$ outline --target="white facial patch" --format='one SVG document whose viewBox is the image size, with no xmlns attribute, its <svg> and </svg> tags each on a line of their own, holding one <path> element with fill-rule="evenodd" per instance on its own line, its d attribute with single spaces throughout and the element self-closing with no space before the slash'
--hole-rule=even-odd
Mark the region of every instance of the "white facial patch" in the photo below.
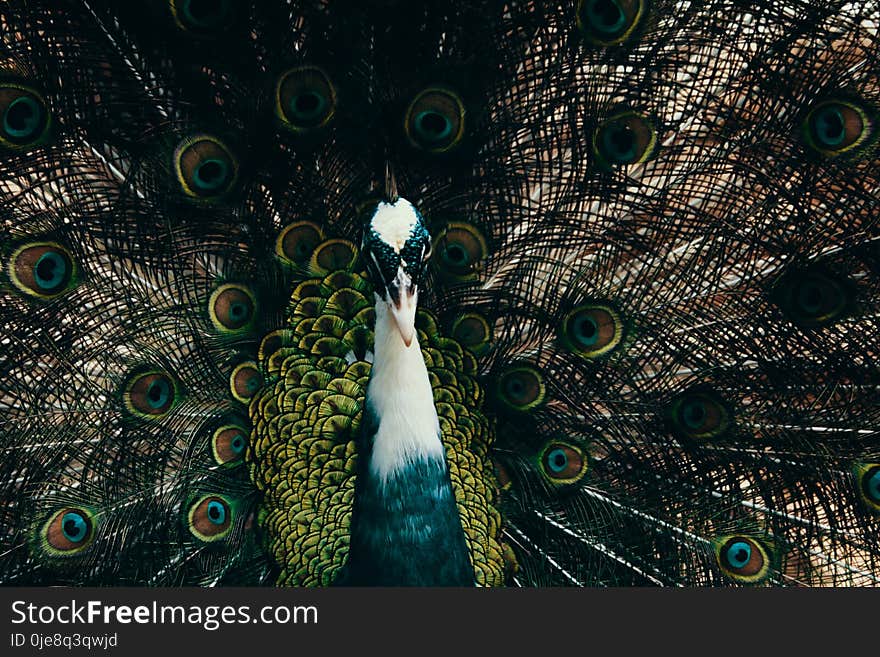
<svg viewBox="0 0 880 657">
<path fill-rule="evenodd" d="M 410 202 L 403 198 L 399 198 L 394 204 L 380 202 L 371 221 L 371 228 L 386 244 L 387 242 L 398 254 L 412 234 L 414 228 L 419 220 L 416 209 Z"/>
</svg>

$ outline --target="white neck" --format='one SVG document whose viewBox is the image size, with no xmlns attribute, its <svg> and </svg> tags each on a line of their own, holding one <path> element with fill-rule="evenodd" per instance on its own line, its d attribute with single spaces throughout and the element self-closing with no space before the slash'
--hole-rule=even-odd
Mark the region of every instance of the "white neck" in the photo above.
<svg viewBox="0 0 880 657">
<path fill-rule="evenodd" d="M 371 375 L 366 396 L 379 422 L 369 466 L 371 474 L 383 481 L 412 462 L 430 457 L 443 459 L 445 454 L 440 438 L 440 430 L 431 387 L 417 335 L 409 347 L 405 345 L 387 304 L 377 296 L 374 353 Z"/>
</svg>

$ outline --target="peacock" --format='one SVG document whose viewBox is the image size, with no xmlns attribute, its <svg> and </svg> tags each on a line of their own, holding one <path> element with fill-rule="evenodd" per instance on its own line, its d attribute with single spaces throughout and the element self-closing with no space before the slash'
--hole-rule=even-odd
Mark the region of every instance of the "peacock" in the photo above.
<svg viewBox="0 0 880 657">
<path fill-rule="evenodd" d="M 248 2 L 243 0 L 10 0 L 0 5 L 0 578 L 4 585 L 283 586 L 874 586 L 880 581 L 880 149 L 880 3 L 876 0 L 401 0 Z"/>
</svg>

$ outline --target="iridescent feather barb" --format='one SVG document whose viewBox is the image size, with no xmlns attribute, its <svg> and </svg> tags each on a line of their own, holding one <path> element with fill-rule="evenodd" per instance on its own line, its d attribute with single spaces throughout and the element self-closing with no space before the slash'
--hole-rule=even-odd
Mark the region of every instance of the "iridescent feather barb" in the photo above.
<svg viewBox="0 0 880 657">
<path fill-rule="evenodd" d="M 130 7 L 101 0 L 3 3 L 0 9 L 0 426 L 0 580 L 5 584 L 333 584 L 346 574 L 357 480 L 363 473 L 366 392 L 375 357 L 376 303 L 388 291 L 360 247 L 391 170 L 400 196 L 413 202 L 431 236 L 415 324 L 474 581 L 482 585 L 877 585 L 880 554 L 880 376 L 875 365 L 880 261 L 878 246 L 879 2 L 605 0 L 420 2 L 144 2 Z"/>
</svg>

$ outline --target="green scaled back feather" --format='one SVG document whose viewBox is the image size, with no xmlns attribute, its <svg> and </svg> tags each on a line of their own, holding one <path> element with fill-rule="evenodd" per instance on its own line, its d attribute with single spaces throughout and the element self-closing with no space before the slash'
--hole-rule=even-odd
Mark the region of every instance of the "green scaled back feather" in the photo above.
<svg viewBox="0 0 880 657">
<path fill-rule="evenodd" d="M 0 582 L 7 584 L 331 584 L 345 560 L 363 389 L 369 374 L 374 300 L 355 246 L 391 164 L 399 191 L 423 213 L 434 242 L 418 323 L 476 580 L 484 585 L 877 585 L 880 568 L 880 378 L 875 362 L 877 342 L 880 92 L 877 1 L 492 0 L 340 3 L 302 2 L 12 2 L 0 6 L 0 443 Z"/>
</svg>

